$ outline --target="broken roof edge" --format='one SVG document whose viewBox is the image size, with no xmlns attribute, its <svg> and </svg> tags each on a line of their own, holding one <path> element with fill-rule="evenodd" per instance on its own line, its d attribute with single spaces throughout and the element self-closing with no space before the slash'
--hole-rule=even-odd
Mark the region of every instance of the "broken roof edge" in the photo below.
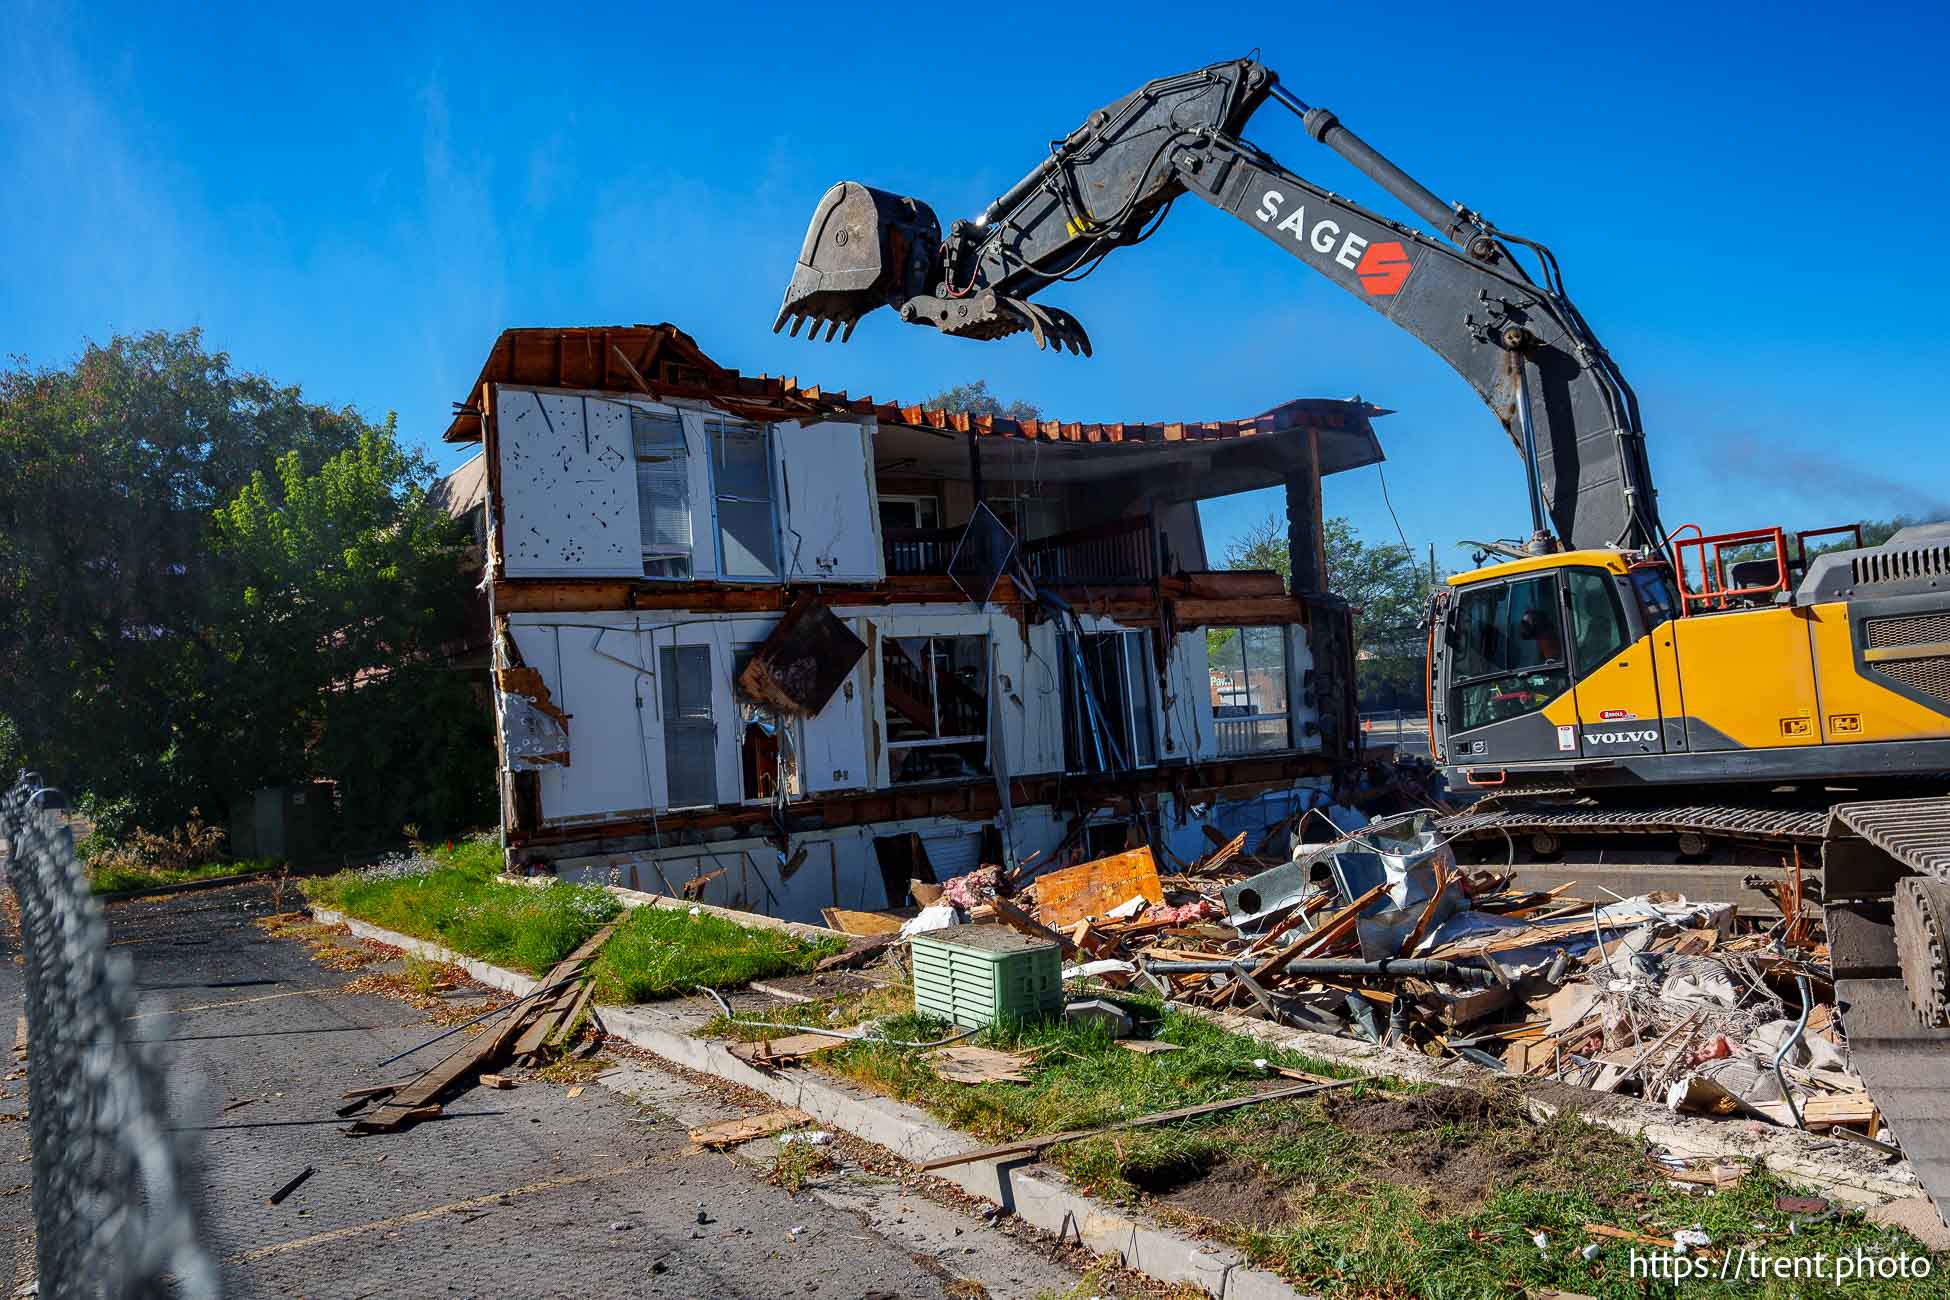
<svg viewBox="0 0 1950 1300">
<path fill-rule="evenodd" d="M 825 390 L 792 377 L 748 376 L 717 364 L 683 330 L 667 324 L 599 327 L 522 327 L 502 331 L 464 401 L 459 403 L 442 441 L 454 443 L 478 442 L 482 437 L 481 391 L 488 385 L 577 389 L 706 401 L 734 414 L 765 421 L 797 421 L 872 416 L 881 424 L 1074 444 L 1149 444 L 1234 439 L 1306 429 L 1373 434 L 1370 421 L 1393 412 L 1358 399 L 1303 398 L 1281 403 L 1255 416 L 1233 420 L 1142 422 L 1084 422 L 971 415 Z"/>
</svg>

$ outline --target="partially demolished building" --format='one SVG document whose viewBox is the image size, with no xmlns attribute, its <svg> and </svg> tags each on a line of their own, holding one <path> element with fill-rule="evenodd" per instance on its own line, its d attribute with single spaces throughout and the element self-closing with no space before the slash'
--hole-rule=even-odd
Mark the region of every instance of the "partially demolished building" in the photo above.
<svg viewBox="0 0 1950 1300">
<path fill-rule="evenodd" d="M 1202 826 L 1257 830 L 1329 798 L 1332 775 L 1356 745 L 1347 608 L 1323 591 L 1320 478 L 1382 459 L 1370 420 L 1386 412 L 1358 401 L 1299 399 L 1249 419 L 1179 424 L 1086 424 L 945 414 L 725 369 L 675 327 L 513 329 L 501 335 L 445 437 L 482 444 L 504 830 L 511 867 L 600 879 L 794 919 L 902 904 L 911 880 L 946 879 L 986 860 L 1056 865 L 1143 842 L 1166 868 L 1206 851 Z M 1283 485 L 1295 575 L 1211 569 L 1199 523 L 1199 499 Z"/>
</svg>

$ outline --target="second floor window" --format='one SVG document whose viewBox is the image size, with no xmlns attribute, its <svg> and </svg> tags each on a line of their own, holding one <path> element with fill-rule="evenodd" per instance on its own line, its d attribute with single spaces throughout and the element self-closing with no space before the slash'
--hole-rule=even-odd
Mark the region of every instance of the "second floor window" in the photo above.
<svg viewBox="0 0 1950 1300">
<path fill-rule="evenodd" d="M 636 465 L 644 576 L 681 581 L 718 576 L 728 579 L 773 580 L 779 576 L 778 522 L 774 502 L 770 428 L 710 411 L 702 420 L 702 442 L 687 437 L 682 414 L 672 408 L 632 406 L 632 438 Z M 712 540 L 716 541 L 716 572 L 713 568 Z M 702 457 L 704 473 L 693 461 Z"/>
<path fill-rule="evenodd" d="M 644 576 L 688 581 L 692 575 L 692 529 L 689 458 L 683 425 L 677 411 L 631 408 L 632 434 L 636 464 Z"/>
</svg>

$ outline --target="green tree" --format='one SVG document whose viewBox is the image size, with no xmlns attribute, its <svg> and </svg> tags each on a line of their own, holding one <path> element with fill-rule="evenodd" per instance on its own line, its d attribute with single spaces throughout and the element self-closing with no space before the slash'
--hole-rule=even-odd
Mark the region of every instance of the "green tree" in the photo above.
<svg viewBox="0 0 1950 1300">
<path fill-rule="evenodd" d="M 1005 403 L 991 392 L 985 378 L 951 387 L 926 399 L 922 404 L 925 409 L 936 409 L 955 413 L 1008 418 L 1020 421 L 1041 419 L 1041 411 L 1037 405 L 1021 400 L 1015 400 Z"/>
<path fill-rule="evenodd" d="M 390 414 L 384 426 L 363 431 L 357 444 L 309 471 L 296 451 L 280 457 L 270 473 L 259 473 L 214 516 L 210 550 L 225 580 L 213 611 L 212 634 L 222 710 L 223 785 L 234 790 L 318 776 L 336 781 L 347 831 L 382 837 L 409 820 L 432 832 L 470 824 L 491 812 L 493 740 L 486 711 L 466 681 L 446 667 L 441 646 L 463 622 L 471 589 L 458 564 L 462 527 L 427 498 L 435 472 L 425 457 L 400 447 Z"/>
<path fill-rule="evenodd" d="M 352 822 L 393 830 L 410 818 L 431 829 L 481 818 L 492 797 L 492 740 L 472 675 L 437 668 L 441 638 L 458 633 L 471 579 L 460 571 L 444 516 L 425 507 L 426 464 L 401 450 L 391 420 L 376 426 L 354 411 L 306 401 L 298 388 L 239 371 L 195 331 L 117 337 L 58 369 L 16 360 L 0 374 L 0 708 L 0 759 L 30 764 L 88 806 L 111 839 L 135 824 L 167 831 L 196 807 L 218 821 L 231 798 L 263 785 L 317 775 L 337 780 Z"/>
<path fill-rule="evenodd" d="M 1426 611 L 1431 587 L 1428 571 L 1416 563 L 1413 553 L 1400 544 L 1364 542 L 1346 517 L 1330 517 L 1322 523 L 1329 589 L 1352 606 L 1357 673 L 1364 696 L 1383 690 L 1419 691 L 1422 653 L 1420 625 Z M 1291 566 L 1287 528 L 1283 516 L 1270 515 L 1247 528 L 1227 546 L 1224 561 L 1227 568 L 1272 570 L 1290 581 Z M 1208 648 L 1216 650 L 1232 633 L 1233 629 L 1208 630 Z"/>
<path fill-rule="evenodd" d="M 208 351 L 194 331 L 118 337 L 87 349 L 66 369 L 36 368 L 18 357 L 0 375 L 0 609 L 0 709 L 10 718 L 18 751 L 71 793 L 111 796 L 129 817 L 167 824 L 210 795 L 208 717 L 220 706 L 203 689 L 208 647 L 204 632 L 213 576 L 202 552 L 212 511 L 288 449 L 313 466 L 355 442 L 367 424 L 354 412 L 305 402 L 297 389 L 233 369 L 226 354 Z"/>
</svg>

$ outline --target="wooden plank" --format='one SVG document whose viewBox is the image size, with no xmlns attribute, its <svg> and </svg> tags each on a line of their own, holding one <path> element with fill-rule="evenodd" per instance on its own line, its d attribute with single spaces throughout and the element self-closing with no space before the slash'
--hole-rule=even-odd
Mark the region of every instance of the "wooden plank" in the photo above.
<svg viewBox="0 0 1950 1300">
<path fill-rule="evenodd" d="M 1152 904 L 1161 904 L 1164 896 L 1154 860 L 1148 847 L 1141 847 L 1040 876 L 1035 883 L 1038 919 L 1045 925 L 1062 927 L 1092 916 L 1099 916 L 1139 894 Z"/>
<path fill-rule="evenodd" d="M 757 1139 L 794 1127 L 811 1124 L 814 1120 L 808 1113 L 796 1109 L 781 1109 L 688 1131 L 691 1142 L 700 1147 L 719 1148 Z"/>
<path fill-rule="evenodd" d="M 831 907 L 822 909 L 822 915 L 828 927 L 855 936 L 874 936 L 898 933 L 904 921 L 918 914 L 918 909 L 893 909 L 882 911 L 859 911 Z"/>
<path fill-rule="evenodd" d="M 732 1055 L 750 1065 L 761 1068 L 788 1063 L 814 1053 L 844 1044 L 848 1039 L 814 1032 L 787 1035 L 774 1039 L 735 1044 L 728 1049 Z"/>
<path fill-rule="evenodd" d="M 940 1158 L 918 1164 L 916 1169 L 930 1171 L 975 1161 L 1040 1151 L 1050 1146 L 1132 1128 L 1145 1127 L 1227 1111 L 1247 1106 L 1312 1094 L 1367 1081 L 1363 1078 L 1319 1083 L 1306 1083 L 1232 1099 L 1157 1113 L 1090 1129 L 1064 1132 Z"/>
<path fill-rule="evenodd" d="M 448 1090 L 502 1058 L 536 1012 L 532 1002 L 509 1013 L 499 1030 L 464 1043 L 371 1113 L 353 1124 L 353 1133 L 370 1133 L 387 1131 L 424 1116 L 429 1109 L 438 1114 L 437 1099 Z M 540 983 L 544 988 L 568 978 L 600 948 L 621 922 L 610 922 L 564 960 Z"/>
<path fill-rule="evenodd" d="M 1219 848 L 1196 866 L 1195 870 L 1206 872 L 1217 870 L 1230 862 L 1243 851 L 1246 839 L 1246 833 L 1242 831 L 1232 839 L 1221 844 Z"/>
<path fill-rule="evenodd" d="M 561 1017 L 554 1033 L 544 1040 L 545 1044 L 567 1034 L 575 1022 L 592 1000 L 596 980 L 592 977 L 587 977 L 581 984 L 575 1000 Z"/>
<path fill-rule="evenodd" d="M 1251 973 L 1254 981 L 1262 981 L 1278 973 L 1291 961 L 1303 956 L 1320 954 L 1354 932 L 1355 924 L 1364 909 L 1385 892 L 1387 885 L 1385 881 L 1375 886 L 1337 913 L 1319 928 L 1303 936 L 1292 944 L 1267 958 Z"/>
</svg>

